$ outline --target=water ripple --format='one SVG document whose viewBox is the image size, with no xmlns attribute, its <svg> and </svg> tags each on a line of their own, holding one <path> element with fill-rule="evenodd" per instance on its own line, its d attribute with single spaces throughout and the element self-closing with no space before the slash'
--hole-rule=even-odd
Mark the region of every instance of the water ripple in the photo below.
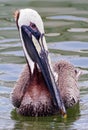
<svg viewBox="0 0 88 130">
<path fill-rule="evenodd" d="M 88 28 L 71 28 L 66 31 L 70 32 L 88 32 Z"/>
<path fill-rule="evenodd" d="M 4 40 L 0 40 L 0 43 L 6 43 L 14 42 L 18 42 L 20 40 L 18 39 L 2 39 Z M 1 44 L 0 45 L 1 47 Z"/>
<path fill-rule="evenodd" d="M 11 31 L 16 30 L 18 29 L 15 27 L 2 27 L 4 28 L 0 28 L 0 31 L 8 31 L 13 30 Z"/>
<path fill-rule="evenodd" d="M 88 50 L 88 42 L 76 41 L 62 41 L 64 42 L 60 42 L 50 43 L 49 45 L 49 49 L 57 49 L 64 50 L 77 51 Z"/>
<path fill-rule="evenodd" d="M 70 15 L 61 15 L 59 16 L 53 16 L 47 17 L 47 19 L 58 20 L 66 20 L 75 21 L 79 21 L 88 22 L 88 18 L 83 17 L 79 17 Z"/>
</svg>

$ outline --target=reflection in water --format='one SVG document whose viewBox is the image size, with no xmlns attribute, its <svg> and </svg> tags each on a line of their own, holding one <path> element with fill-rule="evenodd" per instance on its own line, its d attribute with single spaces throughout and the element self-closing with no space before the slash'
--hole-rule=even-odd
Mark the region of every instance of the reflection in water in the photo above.
<svg viewBox="0 0 88 130">
<path fill-rule="evenodd" d="M 33 130 L 40 129 L 61 129 L 74 130 L 72 129 L 81 130 L 87 130 L 88 128 L 88 32 L 87 34 L 88 28 L 88 1 L 86 0 L 79 0 L 65 0 L 48 0 L 44 1 L 40 0 L 27 0 L 25 1 L 21 0 L 15 1 L 7 0 L 0 0 L 0 129 L 15 129 L 29 129 Z M 65 120 L 58 116 L 46 117 L 40 118 L 36 118 L 24 117 L 17 115 L 15 111 L 12 111 L 13 107 L 9 98 L 11 92 L 13 88 L 14 84 L 18 77 L 25 63 L 24 54 L 22 50 L 20 42 L 18 33 L 13 17 L 13 12 L 17 9 L 22 8 L 26 8 L 28 7 L 33 8 L 39 12 L 43 19 L 45 27 L 46 35 L 47 42 L 49 43 L 48 46 L 50 50 L 50 54 L 53 62 L 57 61 L 59 59 L 64 59 L 69 61 L 75 65 L 76 66 L 87 72 L 81 77 L 79 82 L 80 90 L 80 99 L 79 108 L 78 106 L 72 110 L 68 110 L 68 118 Z"/>
<path fill-rule="evenodd" d="M 44 129 L 42 130 L 51 129 L 55 129 L 57 130 L 58 128 L 62 129 L 61 128 L 65 129 L 66 128 L 70 128 L 70 125 L 73 126 L 73 122 L 79 119 L 80 112 L 79 108 L 79 104 L 77 104 L 77 105 L 67 111 L 68 118 L 66 119 L 61 118 L 59 115 L 56 115 L 48 117 L 25 117 L 18 114 L 17 114 L 16 110 L 14 110 L 11 112 L 11 116 L 12 120 L 13 120 L 17 121 L 14 127 L 14 129 L 20 129 L 18 128 L 23 129 L 25 128 L 26 129 L 32 129 L 36 130 L 39 129 L 37 130 L 41 129 L 39 130 Z M 21 125 L 20 123 L 21 121 Z"/>
</svg>

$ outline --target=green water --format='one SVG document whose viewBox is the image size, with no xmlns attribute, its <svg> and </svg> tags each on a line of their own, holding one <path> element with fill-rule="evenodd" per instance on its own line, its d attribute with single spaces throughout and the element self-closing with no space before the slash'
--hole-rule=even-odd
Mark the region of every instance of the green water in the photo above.
<svg viewBox="0 0 88 130">
<path fill-rule="evenodd" d="M 0 130 L 38 130 L 88 130 L 88 0 L 43 0 L 45 1 L 39 0 L 0 0 Z M 55 62 L 59 60 L 64 59 L 69 61 L 77 67 L 78 67 L 83 71 L 83 75 L 81 76 L 79 81 L 80 95 L 80 103 L 76 106 L 73 108 L 68 110 L 68 116 L 66 120 L 62 118 L 57 115 L 49 117 L 41 117 L 37 118 L 25 117 L 18 115 L 16 113 L 13 106 L 12 105 L 10 99 L 10 94 L 19 75 L 26 61 L 25 60 L 18 33 L 13 16 L 14 11 L 21 8 L 32 8 L 38 11 L 42 17 L 42 18 L 44 22 L 46 39 L 48 44 L 49 49 L 52 62 Z"/>
</svg>

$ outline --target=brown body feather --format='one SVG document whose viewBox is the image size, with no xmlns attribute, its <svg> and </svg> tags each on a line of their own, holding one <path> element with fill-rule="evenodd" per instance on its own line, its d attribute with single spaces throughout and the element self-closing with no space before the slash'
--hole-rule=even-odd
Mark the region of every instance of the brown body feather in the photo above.
<svg viewBox="0 0 88 130">
<path fill-rule="evenodd" d="M 30 67 L 29 69 L 28 65 L 25 65 L 24 69 L 19 78 L 17 81 L 17 82 L 12 93 L 12 101 L 13 105 L 17 108 L 17 112 L 23 115 L 36 116 L 42 116 L 54 114 L 57 111 L 47 87 L 41 72 L 38 70 L 36 64 L 35 67 L 34 72 L 32 76 L 31 77 Z M 66 107 L 70 107 L 77 103 L 79 100 L 79 92 L 78 83 L 77 85 L 79 74 L 80 74 L 73 65 L 67 62 L 63 61 L 61 61 L 54 65 L 54 71 L 58 74 L 58 78 L 57 83 L 62 97 Z"/>
<path fill-rule="evenodd" d="M 66 108 L 67 108 L 71 107 L 79 101 L 79 96 L 80 92 L 79 94 L 78 81 L 79 77 L 81 73 L 81 71 L 73 66 L 71 63 L 64 61 L 60 61 L 60 62 L 55 64 L 54 70 L 56 71 L 58 75 L 58 79 L 57 81 L 60 92 Z"/>
</svg>

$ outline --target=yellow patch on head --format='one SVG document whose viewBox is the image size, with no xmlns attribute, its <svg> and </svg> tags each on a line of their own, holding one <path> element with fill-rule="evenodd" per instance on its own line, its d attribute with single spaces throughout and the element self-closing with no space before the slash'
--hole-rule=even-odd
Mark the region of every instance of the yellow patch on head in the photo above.
<svg viewBox="0 0 88 130">
<path fill-rule="evenodd" d="M 20 13 L 19 9 L 18 11 L 17 9 L 14 14 L 14 17 L 18 28 L 19 30 L 18 21 Z"/>
<path fill-rule="evenodd" d="M 16 10 L 14 13 L 14 17 L 16 21 L 19 17 L 19 13 L 20 14 L 19 10 Z"/>
</svg>

